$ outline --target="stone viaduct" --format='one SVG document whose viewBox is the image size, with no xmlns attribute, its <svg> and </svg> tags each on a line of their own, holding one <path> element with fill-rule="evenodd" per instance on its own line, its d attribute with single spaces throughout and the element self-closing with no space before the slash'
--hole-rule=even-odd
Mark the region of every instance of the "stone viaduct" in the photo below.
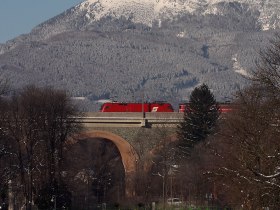
<svg viewBox="0 0 280 210">
<path fill-rule="evenodd" d="M 102 138 L 110 141 L 114 143 L 118 149 L 120 153 L 125 173 L 125 194 L 127 198 L 135 195 L 133 178 L 136 171 L 137 161 L 143 157 L 148 155 L 152 155 L 151 151 L 157 147 L 159 147 L 162 140 L 167 139 L 170 141 L 176 140 L 176 129 L 178 124 L 183 118 L 183 113 L 105 113 L 97 112 L 95 113 L 87 113 L 82 117 L 79 118 L 79 122 L 83 123 L 85 129 L 75 140 Z"/>
</svg>

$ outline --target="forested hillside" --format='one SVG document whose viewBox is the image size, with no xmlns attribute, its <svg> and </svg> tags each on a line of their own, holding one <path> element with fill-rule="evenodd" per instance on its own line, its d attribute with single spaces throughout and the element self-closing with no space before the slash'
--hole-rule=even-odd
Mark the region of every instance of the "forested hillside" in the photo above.
<svg viewBox="0 0 280 210">
<path fill-rule="evenodd" d="M 122 101 L 141 100 L 144 92 L 146 101 L 161 100 L 167 100 L 174 104 L 187 99 L 193 88 L 200 84 L 205 83 L 212 89 L 218 101 L 224 101 L 232 98 L 232 94 L 250 83 L 246 78 L 255 67 L 255 62 L 258 57 L 260 49 L 264 48 L 276 30 L 263 31 L 258 20 L 259 15 L 258 11 L 250 9 L 249 5 L 240 3 L 230 4 L 220 3 L 216 5 L 220 12 L 216 14 L 181 14 L 175 18 L 170 19 L 166 18 L 155 20 L 151 26 L 133 21 L 133 14 L 129 17 L 122 16 L 118 18 L 110 16 L 105 16 L 97 21 L 90 21 L 84 17 L 84 13 L 78 13 L 72 9 L 38 26 L 29 34 L 20 36 L 0 46 L 0 72 L 3 77 L 8 78 L 15 89 L 20 88 L 27 84 L 46 85 L 68 90 L 72 96 L 84 96 L 90 101 L 107 98 Z"/>
</svg>

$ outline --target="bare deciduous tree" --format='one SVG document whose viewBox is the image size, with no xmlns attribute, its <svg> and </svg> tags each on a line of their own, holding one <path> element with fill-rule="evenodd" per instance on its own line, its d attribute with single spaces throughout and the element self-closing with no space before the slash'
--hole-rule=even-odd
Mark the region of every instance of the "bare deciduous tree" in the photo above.
<svg viewBox="0 0 280 210">
<path fill-rule="evenodd" d="M 261 58 L 257 65 L 257 67 L 251 78 L 253 83 L 246 89 L 241 91 L 237 94 L 236 107 L 235 111 L 227 116 L 220 123 L 220 133 L 211 137 L 206 151 L 208 160 L 212 160 L 215 164 L 212 168 L 206 171 L 208 178 L 211 178 L 219 192 L 218 198 L 232 205 L 242 206 L 246 209 L 262 209 L 267 206 L 270 209 L 278 209 L 280 202 L 280 152 L 280 141 L 279 137 L 280 131 L 279 119 L 280 115 L 280 41 L 280 37 L 279 33 L 271 42 L 271 45 L 261 53 Z"/>
<path fill-rule="evenodd" d="M 75 116 L 79 115 L 75 108 L 71 104 L 65 92 L 56 90 L 49 88 L 38 88 L 33 86 L 25 87 L 22 92 L 15 94 L 9 102 L 5 113 L 4 124 L 5 134 L 12 144 L 11 156 L 14 167 L 11 171 L 16 171 L 18 179 L 14 179 L 15 182 L 20 184 L 25 200 L 26 209 L 30 209 L 34 199 L 34 195 L 38 193 L 37 190 L 47 183 L 59 183 L 61 175 L 60 170 L 63 154 L 62 149 L 67 138 L 79 130 L 80 126 L 75 121 Z"/>
<path fill-rule="evenodd" d="M 241 205 L 247 209 L 261 209 L 264 207 L 269 207 L 273 209 L 280 204 L 279 196 L 280 190 L 280 173 L 279 169 L 280 161 L 280 145 L 279 136 L 280 132 L 279 125 L 279 113 L 278 108 L 274 108 L 274 101 L 266 96 L 264 91 L 258 87 L 252 87 L 239 94 L 237 103 L 239 104 L 235 112 L 227 116 L 226 120 L 221 122 L 219 134 L 212 138 L 208 146 L 209 146 L 212 155 L 209 154 L 208 159 L 210 158 L 215 165 L 208 174 L 209 176 L 213 175 L 216 185 L 221 193 L 227 196 L 227 202 Z"/>
<path fill-rule="evenodd" d="M 1 96 L 9 91 L 10 87 L 9 89 L 9 80 L 4 78 L 4 76 L 3 78 L 1 74 L 0 77 L 0 96 Z"/>
<path fill-rule="evenodd" d="M 272 95 L 279 97 L 280 83 L 280 34 L 276 34 L 274 39 L 270 41 L 271 44 L 265 49 L 262 51 L 260 55 L 260 59 L 257 63 L 257 67 L 256 71 L 253 72 L 253 75 L 252 80 L 256 82 L 258 85 L 262 85 L 265 89 L 267 93 L 267 94 Z"/>
</svg>

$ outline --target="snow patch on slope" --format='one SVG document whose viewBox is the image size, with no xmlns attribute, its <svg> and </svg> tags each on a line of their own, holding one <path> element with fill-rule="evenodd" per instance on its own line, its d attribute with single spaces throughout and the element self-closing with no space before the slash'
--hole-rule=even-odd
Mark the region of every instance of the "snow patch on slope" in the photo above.
<svg viewBox="0 0 280 210">
<path fill-rule="evenodd" d="M 182 38 L 186 37 L 187 33 L 186 31 L 183 31 L 179 33 L 178 32 L 177 37 Z"/>
<path fill-rule="evenodd" d="M 233 65 L 233 70 L 237 73 L 242 75 L 246 77 L 249 77 L 250 76 L 248 72 L 241 66 L 237 59 L 237 54 L 236 54 L 232 57 Z"/>
</svg>

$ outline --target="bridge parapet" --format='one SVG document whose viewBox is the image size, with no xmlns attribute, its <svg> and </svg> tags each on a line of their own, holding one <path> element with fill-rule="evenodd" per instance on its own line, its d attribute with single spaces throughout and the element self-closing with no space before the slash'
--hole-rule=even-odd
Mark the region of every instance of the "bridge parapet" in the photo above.
<svg viewBox="0 0 280 210">
<path fill-rule="evenodd" d="M 149 113 L 129 112 L 125 113 L 115 112 L 109 112 L 105 113 L 99 112 L 91 112 L 89 113 L 85 113 L 83 117 L 80 117 L 81 122 L 87 127 L 144 127 L 163 126 L 174 127 L 178 125 L 182 121 L 183 117 L 183 113 Z"/>
</svg>

